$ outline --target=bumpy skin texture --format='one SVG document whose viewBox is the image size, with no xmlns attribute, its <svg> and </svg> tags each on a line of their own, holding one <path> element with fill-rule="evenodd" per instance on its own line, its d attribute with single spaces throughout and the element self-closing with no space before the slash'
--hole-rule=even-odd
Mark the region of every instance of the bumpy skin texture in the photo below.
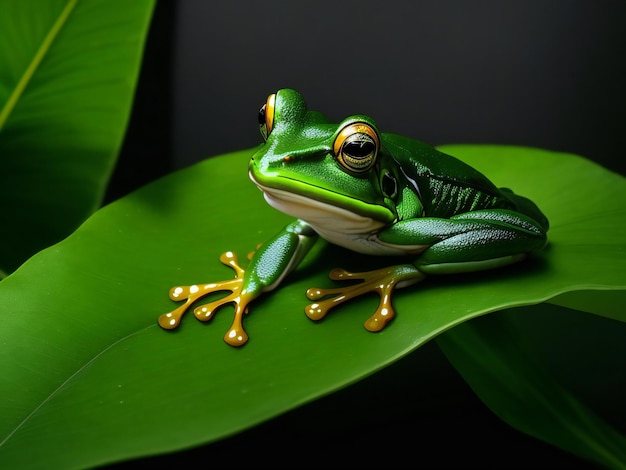
<svg viewBox="0 0 626 470">
<path fill-rule="evenodd" d="M 248 169 L 251 179 L 263 191 L 268 204 L 297 218 L 255 252 L 247 269 L 242 268 L 234 254 L 227 252 L 220 259 L 236 271 L 236 279 L 197 286 L 183 286 L 172 289 L 169 296 L 174 300 L 186 300 L 185 304 L 160 318 L 159 324 L 166 329 L 176 328 L 184 311 L 197 299 L 213 292 L 229 290 L 231 295 L 195 309 L 196 318 L 207 321 L 218 308 L 230 303 L 235 304 L 235 319 L 224 340 L 234 346 L 240 346 L 249 339 L 242 326 L 242 319 L 252 301 L 263 293 L 273 290 L 299 263 L 319 237 L 354 251 L 370 255 L 397 255 L 400 264 L 364 273 L 351 273 L 341 269 L 330 272 L 333 280 L 360 279 L 361 283 L 340 288 L 307 290 L 307 297 L 315 301 L 304 309 L 310 319 L 319 320 L 332 308 L 363 293 L 374 291 L 380 295 L 380 305 L 364 325 L 369 331 L 380 331 L 394 316 L 391 295 L 394 288 L 414 284 L 429 275 L 465 272 L 496 268 L 519 261 L 529 253 L 543 248 L 547 242 L 548 220 L 534 203 L 506 188 L 498 188 L 482 174 L 470 166 L 419 141 L 393 134 L 379 132 L 371 118 L 360 115 L 350 116 L 339 123 L 331 123 L 320 113 L 308 110 L 302 96 L 294 90 L 284 89 L 270 96 L 259 114 L 260 131 L 265 142 L 251 158 Z"/>
</svg>

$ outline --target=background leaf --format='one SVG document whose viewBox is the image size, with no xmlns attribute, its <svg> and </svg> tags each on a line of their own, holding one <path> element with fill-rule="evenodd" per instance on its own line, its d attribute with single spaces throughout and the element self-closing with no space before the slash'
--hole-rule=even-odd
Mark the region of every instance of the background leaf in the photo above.
<svg viewBox="0 0 626 470">
<path fill-rule="evenodd" d="M 536 306 L 511 309 L 467 322 L 439 336 L 436 341 L 455 367 L 486 405 L 500 417 L 517 429 L 608 468 L 626 468 L 626 408 L 623 397 L 626 374 L 623 367 L 626 362 L 626 324 L 544 303 Z"/>
<path fill-rule="evenodd" d="M 399 317 L 379 335 L 366 332 L 361 325 L 376 306 L 376 298 L 364 298 L 346 305 L 318 324 L 310 321 L 303 314 L 306 287 L 330 285 L 326 273 L 343 259 L 343 268 L 360 269 L 378 261 L 321 243 L 279 290 L 255 302 L 245 323 L 251 341 L 241 349 L 234 349 L 221 342 L 232 318 L 228 309 L 219 313 L 207 326 L 187 317 L 178 331 L 166 332 L 156 326 L 157 315 L 173 308 L 166 294 L 171 286 L 231 278 L 232 271 L 218 263 L 218 255 L 229 248 L 242 256 L 290 220 L 264 203 L 261 193 L 247 180 L 246 167 L 251 150 L 211 159 L 164 178 L 98 211 L 69 238 L 35 256 L 0 284 L 0 309 L 3 318 L 0 389 L 0 466 L 83 467 L 187 447 L 220 439 L 343 387 L 382 368 L 442 332 L 470 318 L 507 307 L 536 303 L 573 289 L 624 289 L 623 253 L 624 207 L 614 195 L 624 193 L 624 179 L 579 157 L 526 148 L 485 146 L 445 147 L 492 177 L 497 184 L 510 186 L 534 199 L 551 219 L 551 248 L 532 260 L 500 271 L 429 279 L 417 287 L 397 292 L 394 300 Z M 577 232 L 591 219 L 594 231 Z M 606 187 L 612 187 L 611 197 L 601 195 Z"/>
<path fill-rule="evenodd" d="M 123 138 L 130 111 L 145 39 L 154 0 L 139 0 L 131 2 L 103 0 L 4 0 L 0 5 L 0 210 L 3 228 L 0 238 L 0 271 L 11 272 L 32 254 L 68 235 L 99 205 Z"/>
</svg>

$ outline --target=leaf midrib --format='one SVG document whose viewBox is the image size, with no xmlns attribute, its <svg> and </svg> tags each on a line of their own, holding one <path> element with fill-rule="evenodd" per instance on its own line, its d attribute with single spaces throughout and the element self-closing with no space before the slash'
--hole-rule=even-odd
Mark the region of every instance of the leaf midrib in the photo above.
<svg viewBox="0 0 626 470">
<path fill-rule="evenodd" d="M 0 112 L 0 131 L 1 131 L 23 93 L 55 39 L 75 7 L 78 0 L 69 0 L 64 8 L 52 26 L 21 77 L 2 110 Z"/>
</svg>

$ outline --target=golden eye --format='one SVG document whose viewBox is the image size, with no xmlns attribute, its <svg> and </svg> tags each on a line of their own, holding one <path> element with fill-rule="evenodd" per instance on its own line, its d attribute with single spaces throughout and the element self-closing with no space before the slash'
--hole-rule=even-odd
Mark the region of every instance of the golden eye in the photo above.
<svg viewBox="0 0 626 470">
<path fill-rule="evenodd" d="M 378 135 L 374 128 L 365 123 L 359 122 L 350 124 L 343 128 L 336 139 L 333 148 L 335 156 L 341 165 L 346 169 L 355 173 L 362 173 L 368 171 L 375 163 L 380 145 Z"/>
<path fill-rule="evenodd" d="M 261 134 L 265 142 L 266 141 L 273 127 L 275 104 L 275 94 L 270 94 L 266 102 L 259 111 L 258 117 L 258 121 Z"/>
</svg>

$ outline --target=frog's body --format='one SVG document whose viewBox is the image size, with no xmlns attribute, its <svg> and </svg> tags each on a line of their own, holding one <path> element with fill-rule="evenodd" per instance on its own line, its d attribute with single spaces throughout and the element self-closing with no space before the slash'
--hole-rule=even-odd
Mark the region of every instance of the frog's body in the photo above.
<svg viewBox="0 0 626 470">
<path fill-rule="evenodd" d="M 303 97 L 293 90 L 285 89 L 270 96 L 261 111 L 259 122 L 265 143 L 252 157 L 249 164 L 250 178 L 263 192 L 269 205 L 297 219 L 255 253 L 247 270 L 240 268 L 233 254 L 224 254 L 222 261 L 237 269 L 237 279 L 221 283 L 178 288 L 169 295 L 175 300 L 188 293 L 186 304 L 160 318 L 160 325 L 168 329 L 177 326 L 183 311 L 197 298 L 217 290 L 232 289 L 233 295 L 194 310 L 199 319 L 209 319 L 217 308 L 232 301 L 236 306 L 235 323 L 224 339 L 231 345 L 241 345 L 248 339 L 240 322 L 249 302 L 262 293 L 274 289 L 306 254 L 319 235 L 330 242 L 367 255 L 398 255 L 404 263 L 368 273 L 350 273 L 337 269 L 330 274 L 333 279 L 355 278 L 364 280 L 362 284 L 336 289 L 308 289 L 307 296 L 313 300 L 334 296 L 308 306 L 305 311 L 311 319 L 320 319 L 333 306 L 364 292 L 376 290 L 382 298 L 379 307 L 365 325 L 370 331 L 379 331 L 394 316 L 389 297 L 394 287 L 416 283 L 428 274 L 454 273 L 494 268 L 518 261 L 532 251 L 542 249 L 547 242 L 548 221 L 535 204 L 505 188 L 498 188 L 479 172 L 466 164 L 421 142 L 393 134 L 379 133 L 371 119 L 365 116 L 351 116 L 339 124 L 331 124 L 319 113 L 307 110 Z"/>
</svg>

